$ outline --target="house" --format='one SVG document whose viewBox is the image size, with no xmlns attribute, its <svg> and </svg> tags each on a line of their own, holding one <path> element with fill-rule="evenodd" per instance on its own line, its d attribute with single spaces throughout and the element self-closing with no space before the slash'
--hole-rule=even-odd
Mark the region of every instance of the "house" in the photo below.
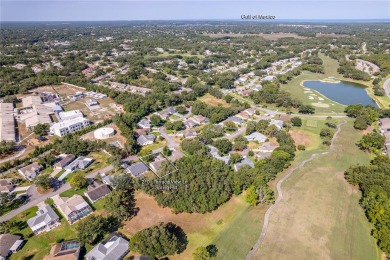
<svg viewBox="0 0 390 260">
<path fill-rule="evenodd" d="M 234 164 L 234 170 L 237 171 L 242 167 L 242 166 L 247 165 L 252 168 L 254 168 L 255 167 L 252 161 L 248 158 L 244 158 L 241 162 Z"/>
<path fill-rule="evenodd" d="M 251 134 L 244 137 L 249 141 L 253 141 L 264 142 L 267 140 L 267 137 L 264 135 L 258 132 L 255 132 Z"/>
<path fill-rule="evenodd" d="M 160 169 L 163 162 L 167 160 L 162 156 L 161 155 L 156 158 L 155 159 L 154 161 L 149 164 L 151 169 L 155 172 L 156 172 Z"/>
<path fill-rule="evenodd" d="M 252 90 L 256 91 L 260 91 L 262 89 L 262 85 L 257 85 L 253 87 Z"/>
<path fill-rule="evenodd" d="M 156 138 L 156 136 L 152 134 L 148 135 L 140 135 L 137 139 L 137 143 L 142 146 L 148 145 L 153 143 Z"/>
<path fill-rule="evenodd" d="M 184 130 L 183 133 L 183 137 L 184 137 L 188 139 L 194 138 L 198 136 L 196 135 L 198 135 L 196 131 L 188 129 L 186 130 Z"/>
<path fill-rule="evenodd" d="M 126 172 L 134 176 L 134 177 L 138 177 L 142 174 L 148 171 L 149 171 L 149 169 L 147 165 L 145 163 L 141 162 L 138 162 L 131 165 L 125 169 Z"/>
<path fill-rule="evenodd" d="M 37 174 L 42 170 L 42 166 L 40 165 L 36 162 L 33 163 L 22 168 L 18 169 L 18 172 L 26 179 L 31 180 L 36 177 Z"/>
<path fill-rule="evenodd" d="M 84 169 L 88 167 L 94 160 L 93 158 L 83 157 L 85 156 L 80 156 L 75 160 L 73 161 L 68 165 L 64 168 L 65 170 L 72 171 L 79 169 Z"/>
<path fill-rule="evenodd" d="M 69 241 L 60 243 L 53 246 L 51 249 L 50 253 L 43 258 L 43 260 L 77 260 L 79 259 L 80 251 L 81 247 L 78 241 L 72 240 L 74 241 Z"/>
<path fill-rule="evenodd" d="M 27 222 L 28 226 L 30 227 L 34 234 L 36 234 L 36 235 L 40 233 L 49 231 L 60 225 L 59 217 L 51 207 L 50 205 L 46 205 L 44 206 L 39 208 L 35 217 L 28 219 Z"/>
<path fill-rule="evenodd" d="M 53 196 L 52 198 L 56 207 L 64 216 L 71 225 L 75 222 L 88 215 L 93 211 L 89 204 L 84 200 L 82 196 L 76 194 L 69 198 L 67 197 L 61 197 L 58 195 Z"/>
<path fill-rule="evenodd" d="M 278 146 L 273 144 L 269 142 L 265 143 L 264 143 L 257 149 L 259 152 L 263 152 L 265 153 L 269 152 L 270 153 L 274 151 Z"/>
<path fill-rule="evenodd" d="M 209 119 L 208 118 L 201 115 L 197 115 L 193 117 L 193 121 L 197 123 L 198 124 L 205 124 L 209 122 Z"/>
<path fill-rule="evenodd" d="M 192 128 L 199 125 L 200 124 L 194 121 L 196 120 L 191 119 L 187 119 L 184 123 L 185 127 L 188 128 Z"/>
<path fill-rule="evenodd" d="M 138 126 L 142 129 L 150 129 L 151 127 L 151 122 L 147 119 L 142 119 L 142 120 L 138 122 Z"/>
<path fill-rule="evenodd" d="M 249 115 L 243 111 L 242 111 L 235 116 L 238 117 L 244 120 L 246 120 L 250 118 L 250 115 Z"/>
<path fill-rule="evenodd" d="M 220 156 L 218 152 L 218 149 L 215 147 L 210 145 L 208 146 L 210 150 L 209 150 L 211 155 L 212 155 L 213 158 L 223 161 L 227 166 L 230 162 L 230 156 Z"/>
<path fill-rule="evenodd" d="M 240 118 L 236 116 L 232 116 L 228 118 L 225 120 L 225 122 L 230 121 L 236 124 L 237 125 L 241 125 L 243 123 L 241 118 Z"/>
<path fill-rule="evenodd" d="M 8 234 L 0 234 L 0 260 L 4 260 L 8 258 L 12 253 L 14 253 L 19 250 L 22 246 L 24 241 L 20 238 L 22 237 L 18 235 Z"/>
<path fill-rule="evenodd" d="M 269 125 L 275 125 L 279 131 L 280 130 L 283 128 L 284 124 L 285 123 L 281 120 L 271 119 Z"/>
<path fill-rule="evenodd" d="M 6 178 L 8 179 L 0 179 L 0 193 L 5 192 L 3 193 L 8 193 L 12 191 L 14 189 L 15 185 L 13 183 L 11 178 Z"/>
<path fill-rule="evenodd" d="M 114 234 L 109 237 L 109 238 L 95 246 L 89 253 L 85 255 L 85 259 L 88 260 L 118 260 L 123 259 L 123 258 L 129 251 L 129 242 L 120 236 L 116 234 Z"/>
<path fill-rule="evenodd" d="M 112 179 L 115 177 L 112 175 L 107 175 L 103 173 L 101 175 L 102 182 L 107 185 L 111 186 L 112 184 Z"/>
<path fill-rule="evenodd" d="M 168 107 L 168 108 L 162 111 L 158 112 L 155 113 L 160 116 L 160 117 L 164 119 L 168 119 L 169 117 L 170 116 L 175 113 L 176 113 L 176 111 L 175 107 Z"/>
<path fill-rule="evenodd" d="M 89 108 L 94 107 L 99 108 L 98 104 L 99 105 L 98 101 L 97 101 L 94 99 L 88 99 L 87 101 L 86 99 L 86 104 Z"/>
<path fill-rule="evenodd" d="M 61 160 L 54 164 L 54 166 L 58 169 L 63 169 L 72 162 L 75 158 L 76 157 L 72 154 L 67 154 L 69 155 L 64 156 Z"/>
<path fill-rule="evenodd" d="M 95 181 L 87 187 L 87 191 L 83 194 L 93 203 L 109 194 L 111 191 L 108 186 L 108 185 L 102 183 L 98 181 Z"/>
<path fill-rule="evenodd" d="M 136 137 L 138 137 L 142 135 L 148 135 L 150 131 L 150 129 L 134 129 L 134 133 Z"/>
<path fill-rule="evenodd" d="M 256 114 L 256 109 L 254 108 L 247 108 L 249 109 L 244 109 L 246 110 L 242 111 L 250 116 L 252 116 Z"/>
<path fill-rule="evenodd" d="M 379 120 L 381 121 L 379 122 L 381 131 L 382 135 L 383 134 L 387 132 L 390 132 L 390 118 L 384 118 Z"/>
<path fill-rule="evenodd" d="M 276 77 L 274 76 L 267 76 L 262 79 L 265 81 L 272 81 L 276 80 Z"/>
</svg>

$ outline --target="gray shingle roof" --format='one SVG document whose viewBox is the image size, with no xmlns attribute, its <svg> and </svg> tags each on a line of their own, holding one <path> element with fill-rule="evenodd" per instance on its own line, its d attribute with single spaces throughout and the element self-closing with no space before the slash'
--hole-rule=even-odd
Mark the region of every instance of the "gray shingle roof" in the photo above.
<svg viewBox="0 0 390 260">
<path fill-rule="evenodd" d="M 89 253 L 84 256 L 88 260 L 115 260 L 122 259 L 122 258 L 128 251 L 129 250 L 128 241 L 121 237 L 116 235 L 114 235 L 106 241 L 100 243 L 92 249 Z"/>
<path fill-rule="evenodd" d="M 109 185 L 98 183 L 98 185 L 96 185 L 92 184 L 88 186 L 88 191 L 85 192 L 85 195 L 93 202 L 94 202 L 110 193 L 111 191 L 108 186 Z"/>
<path fill-rule="evenodd" d="M 234 164 L 234 167 L 235 171 L 238 171 L 242 166 L 247 165 L 251 167 L 252 168 L 254 168 L 255 167 L 252 161 L 248 158 L 244 158 L 241 162 Z"/>
<path fill-rule="evenodd" d="M 130 173 L 135 177 L 137 177 L 143 173 L 148 171 L 149 169 L 143 162 L 139 162 L 131 165 L 127 168 L 126 167 L 126 171 Z"/>
<path fill-rule="evenodd" d="M 43 207 L 39 209 L 38 208 L 37 214 L 36 216 L 27 220 L 27 223 L 30 228 L 34 231 L 46 225 L 55 220 L 59 220 L 59 217 L 51 207 L 50 205 L 47 205 Z"/>
</svg>

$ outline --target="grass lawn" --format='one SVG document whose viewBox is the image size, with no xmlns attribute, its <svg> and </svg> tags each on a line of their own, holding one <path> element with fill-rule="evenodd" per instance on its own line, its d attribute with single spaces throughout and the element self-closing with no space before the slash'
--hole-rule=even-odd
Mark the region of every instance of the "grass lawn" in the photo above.
<svg viewBox="0 0 390 260">
<path fill-rule="evenodd" d="M 207 93 L 206 95 L 202 96 L 199 100 L 209 105 L 215 106 L 230 107 L 230 103 L 229 105 L 225 100 L 221 99 L 219 99 Z"/>
<path fill-rule="evenodd" d="M 344 125 L 335 143 L 335 148 L 332 153 L 318 157 L 293 173 L 289 179 L 283 184 L 283 200 L 272 212 L 266 237 L 258 251 L 254 253 L 253 259 L 380 259 L 380 254 L 374 240 L 370 234 L 370 225 L 359 204 L 360 194 L 358 189 L 348 184 L 344 178 L 344 172 L 349 166 L 357 164 L 367 164 L 370 159 L 369 155 L 359 150 L 355 144 L 362 134 L 353 128 L 352 120 L 348 120 L 348 124 Z M 298 155 L 292 165 L 295 165 L 310 155 L 313 151 L 305 151 Z M 324 150 L 319 146 L 318 151 Z M 277 178 L 279 179 L 284 175 L 282 174 Z M 276 181 L 271 184 L 275 186 Z"/>
<path fill-rule="evenodd" d="M 206 246 L 212 244 L 216 244 L 220 252 L 227 250 L 234 255 L 234 250 L 230 250 L 230 244 L 234 240 L 234 236 L 230 237 L 227 242 L 224 240 L 226 235 L 221 236 L 222 232 L 230 232 L 234 229 L 234 234 L 238 236 L 251 238 L 251 240 L 243 241 L 243 244 L 237 242 L 237 247 L 243 246 L 239 254 L 235 259 L 241 259 L 244 251 L 249 250 L 256 238 L 260 233 L 260 208 L 249 208 L 248 204 L 244 201 L 243 196 L 235 196 L 216 210 L 212 212 L 204 214 L 191 214 L 187 213 L 173 214 L 169 208 L 163 208 L 159 207 L 153 197 L 137 191 L 135 196 L 137 205 L 140 209 L 136 217 L 126 222 L 123 227 L 119 230 L 129 238 L 142 229 L 158 224 L 160 222 L 172 222 L 182 227 L 186 234 L 189 241 L 186 249 L 182 254 L 168 257 L 171 259 L 191 259 L 192 254 L 197 247 L 202 246 Z"/>
</svg>

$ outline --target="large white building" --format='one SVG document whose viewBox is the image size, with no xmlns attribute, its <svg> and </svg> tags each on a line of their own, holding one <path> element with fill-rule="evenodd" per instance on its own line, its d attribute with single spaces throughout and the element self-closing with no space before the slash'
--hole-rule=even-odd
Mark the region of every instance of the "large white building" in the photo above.
<svg viewBox="0 0 390 260">
<path fill-rule="evenodd" d="M 60 111 L 59 116 L 63 121 L 73 119 L 79 118 L 83 118 L 83 115 L 81 111 L 79 110 L 72 110 L 70 111 L 61 112 Z"/>
<path fill-rule="evenodd" d="M 90 121 L 89 120 L 85 118 L 80 117 L 74 119 L 64 120 L 64 121 L 53 124 L 50 128 L 50 132 L 53 134 L 61 137 L 69 133 L 72 133 L 82 129 L 90 125 Z"/>
</svg>

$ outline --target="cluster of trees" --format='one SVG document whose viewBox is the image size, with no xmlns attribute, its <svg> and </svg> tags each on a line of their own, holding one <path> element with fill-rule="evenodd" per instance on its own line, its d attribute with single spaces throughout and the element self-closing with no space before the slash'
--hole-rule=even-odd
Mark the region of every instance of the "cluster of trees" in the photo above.
<svg viewBox="0 0 390 260">
<path fill-rule="evenodd" d="M 354 125 L 355 128 L 361 130 L 367 129 L 368 126 L 379 119 L 380 113 L 381 112 L 377 109 L 371 106 L 368 106 L 364 107 L 360 104 L 354 104 L 346 106 L 345 111 L 344 111 L 347 115 L 347 116 L 355 118 Z"/>
<path fill-rule="evenodd" d="M 84 175 L 84 174 L 80 172 L 75 174 L 70 178 L 69 182 L 70 186 L 75 190 L 79 190 L 84 188 L 88 186 L 88 180 Z"/>
<path fill-rule="evenodd" d="M 335 132 L 332 128 L 326 127 L 328 128 L 325 128 L 321 129 L 320 134 L 321 139 L 322 137 L 323 143 L 323 144 L 330 145 L 331 143 L 331 141 Z"/>
<path fill-rule="evenodd" d="M 338 73 L 343 74 L 344 77 L 347 78 L 351 78 L 356 80 L 360 80 L 369 81 L 371 78 L 371 76 L 367 73 L 363 71 L 359 70 L 355 68 L 355 63 L 352 61 L 347 61 L 345 60 L 340 62 L 340 66 L 337 70 Z"/>
<path fill-rule="evenodd" d="M 86 244 L 93 245 L 99 241 L 108 233 L 116 230 L 118 226 L 118 222 L 114 219 L 110 217 L 106 217 L 99 215 L 92 214 L 81 220 L 76 225 L 77 236 L 78 240 L 82 245 Z"/>
<path fill-rule="evenodd" d="M 167 130 L 180 131 L 178 130 L 183 130 L 185 128 L 183 123 L 182 121 L 178 121 L 170 122 L 172 121 L 168 121 L 165 123 L 165 127 Z"/>
<path fill-rule="evenodd" d="M 41 123 L 37 124 L 34 128 L 34 134 L 41 136 L 46 135 L 50 128 L 50 125 L 45 123 L 46 124 L 42 124 Z"/>
<path fill-rule="evenodd" d="M 305 114 L 314 113 L 316 109 L 310 105 L 303 105 L 302 102 L 297 99 L 292 98 L 289 92 L 281 90 L 279 85 L 276 83 L 265 81 L 262 82 L 263 88 L 259 91 L 255 91 L 250 94 L 251 97 L 256 104 L 264 103 L 265 104 L 275 104 L 279 107 L 290 108 L 294 108 L 299 109 L 299 113 Z"/>
<path fill-rule="evenodd" d="M 302 64 L 300 68 L 303 70 L 306 70 L 315 73 L 325 73 L 322 59 L 318 57 L 318 51 L 313 51 L 311 52 L 305 52 L 305 55 L 302 60 Z"/>
<path fill-rule="evenodd" d="M 213 142 L 212 138 L 216 138 L 224 136 L 224 130 L 222 126 L 221 125 L 213 124 L 207 124 L 207 125 L 203 127 L 199 135 L 199 138 L 204 142 L 209 144 Z"/>
<path fill-rule="evenodd" d="M 160 206 L 172 208 L 174 213 L 184 212 L 188 212 L 192 213 L 196 212 L 203 213 L 214 210 L 220 205 L 228 200 L 232 194 L 232 172 L 229 166 L 224 164 L 222 161 L 214 159 L 209 156 L 207 147 L 203 143 L 199 150 L 196 149 L 192 150 L 194 152 L 193 156 L 184 157 L 175 162 L 175 165 L 178 170 L 170 174 L 170 178 L 179 181 L 183 184 L 174 189 L 169 192 L 165 192 L 157 190 L 153 187 L 142 182 L 137 183 L 138 187 L 146 192 L 155 196 Z M 163 165 L 160 171 L 168 173 L 171 169 L 167 165 Z M 184 185 L 184 183 L 190 183 L 190 185 Z M 194 143 L 197 141 L 191 141 Z"/>
<path fill-rule="evenodd" d="M 172 255 L 177 254 L 182 252 L 186 249 L 188 242 L 187 237 L 183 230 L 178 226 L 171 222 L 166 223 L 161 223 L 155 226 L 150 227 L 140 231 L 133 236 L 130 242 L 130 248 L 134 251 L 150 257 L 152 258 L 159 257 L 159 258 L 168 255 Z"/>
<path fill-rule="evenodd" d="M 389 73 L 390 73 L 390 54 L 382 52 L 382 53 L 367 55 L 365 55 L 361 58 L 364 60 L 370 61 L 380 67 L 383 72 L 384 77 L 385 76 Z"/>
<path fill-rule="evenodd" d="M 226 154 L 232 150 L 232 144 L 228 139 L 222 138 L 223 139 L 218 139 L 213 142 L 213 146 L 215 146 L 218 150 L 221 155 Z"/>
<path fill-rule="evenodd" d="M 381 134 L 376 132 L 372 132 L 363 136 L 357 143 L 359 147 L 363 150 L 375 152 L 376 151 L 381 152 L 379 151 L 383 148 L 385 141 L 385 137 Z"/>
<path fill-rule="evenodd" d="M 216 107 L 205 103 L 200 101 L 195 101 L 192 107 L 192 113 L 202 115 L 208 118 L 209 118 L 211 123 L 218 123 L 235 114 L 246 108 L 242 106 L 236 106 L 227 108 L 225 107 L 220 106 Z"/>
<path fill-rule="evenodd" d="M 354 185 L 359 185 L 362 192 L 362 196 L 361 205 L 364 209 L 368 219 L 372 224 L 373 229 L 372 234 L 377 240 L 378 245 L 386 254 L 390 254 L 390 157 L 381 155 L 375 158 L 368 167 L 359 165 L 350 167 L 345 173 L 345 177 L 348 182 Z"/>
<path fill-rule="evenodd" d="M 9 154 L 15 150 L 15 142 L 11 141 L 1 141 L 0 144 L 0 156 L 3 156 Z"/>
<path fill-rule="evenodd" d="M 124 174 L 114 177 L 112 180 L 112 186 L 114 189 L 111 193 L 104 198 L 105 207 L 112 217 L 116 218 L 120 222 L 128 219 L 135 215 L 134 183 L 132 179 L 128 174 Z"/>
</svg>

